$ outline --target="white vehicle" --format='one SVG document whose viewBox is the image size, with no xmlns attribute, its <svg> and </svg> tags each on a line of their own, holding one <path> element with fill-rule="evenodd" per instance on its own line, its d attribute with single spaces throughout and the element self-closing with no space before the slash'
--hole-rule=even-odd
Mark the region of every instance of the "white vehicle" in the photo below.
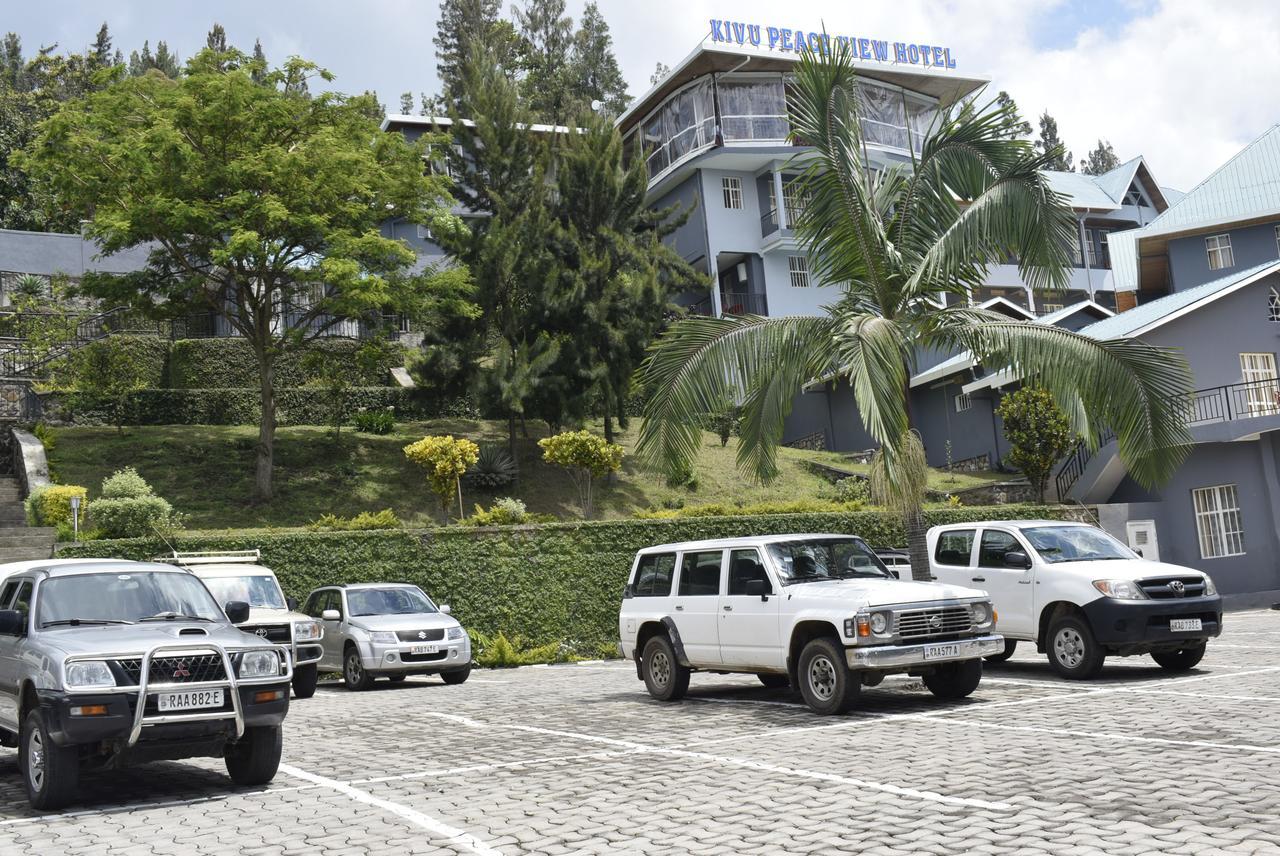
<svg viewBox="0 0 1280 856">
<path fill-rule="evenodd" d="M 238 626 L 243 631 L 289 648 L 293 659 L 292 689 L 296 698 L 305 699 L 314 696 L 318 678 L 318 664 L 323 653 L 321 643 L 325 630 L 321 623 L 297 611 L 297 601 L 285 596 L 273 571 L 260 564 L 259 550 L 217 552 L 177 552 L 157 560 L 186 567 L 201 580 L 220 604 L 238 600 L 250 605 L 249 619 Z"/>
<path fill-rule="evenodd" d="M 856 704 L 861 687 L 878 685 L 888 673 L 918 674 L 935 696 L 951 699 L 966 697 L 978 687 L 983 656 L 1004 650 L 1004 640 L 994 633 L 995 615 L 984 592 L 958 586 L 895 580 L 862 539 L 842 534 L 805 534 L 688 542 L 650 547 L 637 553 L 621 606 L 619 622 L 622 655 L 636 661 L 637 673 L 655 699 L 674 700 L 685 695 L 692 671 L 755 673 L 767 687 L 796 686 L 811 709 L 820 714 L 844 713 Z"/>
<path fill-rule="evenodd" d="M 1073 680 L 1097 676 L 1107 655 L 1126 656 L 1148 654 L 1163 668 L 1177 672 L 1193 668 L 1203 656 L 1207 641 L 1221 632 L 1222 604 L 1210 576 L 1194 569 L 1146 560 L 1100 529 L 1085 524 L 1048 520 L 975 522 L 932 527 L 926 534 L 932 575 L 941 582 L 984 587 L 999 614 L 999 630 L 1007 641 L 1004 651 L 987 659 L 997 662 L 1011 657 L 1018 641 L 1034 642 L 1058 673 Z"/>
</svg>

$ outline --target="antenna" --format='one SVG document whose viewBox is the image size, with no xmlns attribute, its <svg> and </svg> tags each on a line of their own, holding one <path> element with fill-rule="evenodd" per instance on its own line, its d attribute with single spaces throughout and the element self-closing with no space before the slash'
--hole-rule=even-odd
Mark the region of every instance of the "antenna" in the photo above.
<svg viewBox="0 0 1280 856">
<path fill-rule="evenodd" d="M 178 552 L 173 544 L 157 526 L 156 526 L 154 521 L 149 521 L 149 526 L 156 535 L 170 550 L 174 558 L 177 558 Z"/>
</svg>

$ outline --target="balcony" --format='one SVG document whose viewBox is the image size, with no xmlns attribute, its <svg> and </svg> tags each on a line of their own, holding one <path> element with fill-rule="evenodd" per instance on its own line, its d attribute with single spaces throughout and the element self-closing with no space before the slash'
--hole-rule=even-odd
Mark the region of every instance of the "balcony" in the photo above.
<svg viewBox="0 0 1280 856">
<path fill-rule="evenodd" d="M 742 292 L 722 291 L 721 295 L 722 315 L 755 315 L 768 316 L 767 300 L 765 295 Z"/>
</svg>

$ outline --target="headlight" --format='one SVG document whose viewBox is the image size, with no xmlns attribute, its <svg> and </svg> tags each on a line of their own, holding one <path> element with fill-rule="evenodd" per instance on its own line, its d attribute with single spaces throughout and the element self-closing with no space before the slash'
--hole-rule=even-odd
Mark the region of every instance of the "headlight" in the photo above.
<svg viewBox="0 0 1280 856">
<path fill-rule="evenodd" d="M 870 615 L 870 626 L 873 633 L 882 634 L 886 632 L 888 627 L 888 620 L 884 613 L 877 612 Z"/>
<path fill-rule="evenodd" d="M 1218 594 L 1216 587 L 1211 578 L 1207 575 L 1204 576 L 1205 584 L 1204 596 L 1214 596 Z"/>
<path fill-rule="evenodd" d="M 1136 581 L 1128 580 L 1095 580 L 1092 585 L 1103 594 L 1114 599 L 1129 600 L 1139 600 L 1149 598 Z"/>
<path fill-rule="evenodd" d="M 389 631 L 371 631 L 369 635 L 372 642 L 383 644 L 395 644 L 399 641 L 395 632 Z"/>
<path fill-rule="evenodd" d="M 274 651 L 249 651 L 242 655 L 238 674 L 240 678 L 255 678 L 276 676 L 280 674 L 280 660 L 278 654 Z"/>
<path fill-rule="evenodd" d="M 984 625 L 990 621 L 990 612 L 986 603 L 975 603 L 971 605 L 971 619 L 974 624 L 979 625 Z"/>
<path fill-rule="evenodd" d="M 447 629 L 447 639 L 452 640 L 462 639 L 466 634 L 461 626 L 454 626 Z"/>
<path fill-rule="evenodd" d="M 314 641 L 323 638 L 323 627 L 319 622 L 311 621 L 300 621 L 293 624 L 293 637 L 294 641 Z"/>
<path fill-rule="evenodd" d="M 79 661 L 71 663 L 66 666 L 66 684 L 68 688 L 74 687 L 78 688 L 116 686 L 116 681 L 105 661 Z"/>
</svg>

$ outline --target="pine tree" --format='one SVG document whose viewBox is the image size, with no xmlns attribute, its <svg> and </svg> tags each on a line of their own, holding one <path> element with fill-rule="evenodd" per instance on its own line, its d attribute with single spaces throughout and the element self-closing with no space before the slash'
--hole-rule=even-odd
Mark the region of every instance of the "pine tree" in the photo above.
<svg viewBox="0 0 1280 856">
<path fill-rule="evenodd" d="M 1089 175 L 1101 175 L 1120 165 L 1120 160 L 1115 153 L 1110 142 L 1099 139 L 1095 148 L 1089 152 L 1088 157 L 1080 161 L 1080 172 Z"/>
<path fill-rule="evenodd" d="M 670 74 L 670 67 L 659 60 L 656 64 L 655 70 L 650 77 L 650 84 L 655 86 L 664 78 Z"/>
<path fill-rule="evenodd" d="M 226 52 L 228 47 L 226 32 L 224 27 L 219 23 L 215 22 L 206 37 L 206 46 L 211 49 L 220 53 Z"/>
<path fill-rule="evenodd" d="M 261 84 L 265 82 L 267 77 L 267 59 L 259 39 L 255 39 L 252 61 L 254 65 L 254 69 L 251 73 L 251 77 L 254 82 Z"/>
<path fill-rule="evenodd" d="M 1015 101 L 1007 92 L 1002 90 L 997 95 L 996 102 L 999 107 L 1011 109 L 1013 116 L 1005 123 L 1010 136 L 1016 138 L 1028 138 L 1032 132 L 1032 126 L 1019 112 Z"/>
<path fill-rule="evenodd" d="M 565 12 L 565 0 L 525 0 L 525 8 L 511 7 L 523 41 L 520 64 L 525 76 L 521 83 L 522 93 L 534 118 L 555 124 L 565 122 L 569 116 L 584 106 L 574 89 L 570 62 L 573 45 L 573 21 Z"/>
<path fill-rule="evenodd" d="M 0 71 L 4 84 L 15 91 L 25 91 L 24 70 L 25 62 L 23 56 L 20 36 L 13 32 L 8 32 L 4 38 L 0 50 Z"/>
<path fill-rule="evenodd" d="M 436 95 L 432 95 L 422 92 L 420 95 L 420 115 L 425 116 L 441 116 L 447 113 L 447 109 L 441 97 Z"/>
<path fill-rule="evenodd" d="M 511 37 L 510 24 L 499 19 L 499 0 L 443 0 L 436 35 L 432 40 L 436 50 L 437 73 L 442 85 L 441 100 L 446 107 L 460 106 L 462 94 L 460 67 L 468 56 L 473 42 L 484 44 L 498 55 L 500 63 L 508 60 L 498 43 Z"/>
<path fill-rule="evenodd" d="M 153 66 L 170 78 L 176 78 L 179 73 L 179 59 L 176 53 L 171 53 L 165 41 L 158 41 Z"/>
<path fill-rule="evenodd" d="M 90 57 L 97 66 L 102 67 L 112 65 L 112 41 L 107 23 L 103 22 L 90 49 Z"/>
<path fill-rule="evenodd" d="M 407 91 L 402 93 L 399 98 L 399 111 L 401 115 L 411 115 L 413 110 L 414 101 L 412 93 Z"/>
<path fill-rule="evenodd" d="M 1057 122 L 1046 110 L 1039 119 L 1039 138 L 1035 143 L 1035 149 L 1042 154 L 1053 154 L 1053 159 L 1049 168 L 1060 171 L 1075 171 L 1071 150 L 1067 150 L 1059 137 Z"/>
<path fill-rule="evenodd" d="M 607 114 L 616 115 L 624 110 L 629 100 L 625 82 L 612 49 L 612 41 L 608 26 L 595 2 L 588 2 L 584 10 L 579 28 L 574 37 L 572 76 L 579 99 L 588 104 L 598 100 Z"/>
</svg>

